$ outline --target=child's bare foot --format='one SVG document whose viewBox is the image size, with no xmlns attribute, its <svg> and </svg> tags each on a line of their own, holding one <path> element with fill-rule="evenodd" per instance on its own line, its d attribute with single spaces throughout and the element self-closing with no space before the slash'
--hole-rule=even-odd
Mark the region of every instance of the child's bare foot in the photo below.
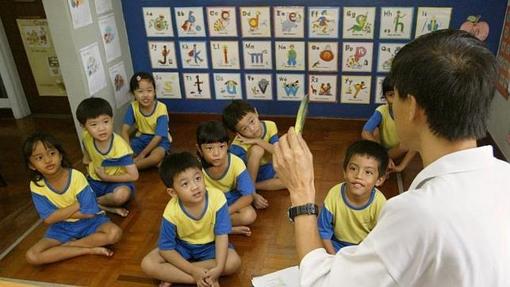
<svg viewBox="0 0 510 287">
<path fill-rule="evenodd" d="M 113 251 L 107 248 L 103 247 L 94 247 L 90 249 L 91 251 L 91 253 L 90 254 L 106 256 L 107 257 L 111 257 L 114 253 Z"/>
<path fill-rule="evenodd" d="M 231 234 L 239 234 L 247 236 L 251 236 L 251 229 L 247 226 L 234 226 L 233 225 Z"/>
<path fill-rule="evenodd" d="M 170 287 L 172 284 L 169 282 L 161 281 L 161 284 L 160 282 L 159 287 Z"/>
<path fill-rule="evenodd" d="M 109 207 L 101 205 L 98 206 L 104 211 L 116 214 L 122 217 L 127 217 L 129 213 L 129 210 L 125 209 L 127 208 L 117 207 Z"/>
<path fill-rule="evenodd" d="M 257 193 L 254 193 L 254 197 L 253 204 L 256 209 L 264 209 L 268 207 L 269 205 L 268 201 L 261 195 Z"/>
</svg>

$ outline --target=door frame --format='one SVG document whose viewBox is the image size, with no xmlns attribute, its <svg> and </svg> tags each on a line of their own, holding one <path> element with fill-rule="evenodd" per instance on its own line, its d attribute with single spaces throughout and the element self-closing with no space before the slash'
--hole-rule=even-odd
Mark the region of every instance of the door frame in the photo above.
<svg viewBox="0 0 510 287">
<path fill-rule="evenodd" d="M 10 108 L 12 111 L 15 119 L 19 119 L 27 116 L 31 114 L 30 110 L 14 60 L 3 25 L 2 21 L 0 21 L 0 75 L 5 87 L 8 98 L 6 99 L 0 99 L 0 108 Z"/>
</svg>

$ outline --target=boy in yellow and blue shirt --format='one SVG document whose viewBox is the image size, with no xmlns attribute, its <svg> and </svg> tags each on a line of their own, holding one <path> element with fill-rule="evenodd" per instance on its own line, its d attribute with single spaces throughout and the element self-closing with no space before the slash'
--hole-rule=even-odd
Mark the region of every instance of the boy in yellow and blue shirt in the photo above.
<svg viewBox="0 0 510 287">
<path fill-rule="evenodd" d="M 201 164 L 196 157 L 187 152 L 170 154 L 163 161 L 160 168 L 160 176 L 172 198 L 168 203 L 164 211 L 162 220 L 158 247 L 145 256 L 141 265 L 143 271 L 152 277 L 160 280 L 166 285 L 174 283 L 197 284 L 201 286 L 217 286 L 220 275 L 228 275 L 236 271 L 240 265 L 240 257 L 229 244 L 228 235 L 231 230 L 231 223 L 228 211 L 228 206 L 223 192 L 213 188 L 206 188 L 203 176 Z"/>
<path fill-rule="evenodd" d="M 119 215 L 124 217 L 128 215 L 128 210 L 123 207 L 134 194 L 135 188 L 133 182 L 138 179 L 138 171 L 133 160 L 133 152 L 127 143 L 117 134 L 113 132 L 113 112 L 109 103 L 105 100 L 101 98 L 89 98 L 82 101 L 77 108 L 76 115 L 81 125 L 84 129 L 82 139 L 84 150 L 83 164 L 87 165 L 88 177 L 88 182 L 96 194 L 98 203 L 102 209 Z"/>
<path fill-rule="evenodd" d="M 256 190 L 278 190 L 286 188 L 277 176 L 273 168 L 272 161 L 272 156 L 274 149 L 273 145 L 279 140 L 277 127 L 275 122 L 271 121 L 260 121 L 257 111 L 249 103 L 239 100 L 235 100 L 223 110 L 223 121 L 226 127 L 236 134 L 236 135 L 230 146 L 230 152 L 241 158 L 245 163 L 252 179 L 255 183 Z M 269 205 L 268 201 L 261 195 L 256 192 L 254 194 L 254 206 L 259 209 L 267 208 Z"/>
<path fill-rule="evenodd" d="M 395 123 L 393 116 L 392 105 L 394 98 L 393 84 L 388 76 L 383 80 L 382 87 L 383 96 L 386 100 L 386 104 L 377 107 L 373 114 L 366 123 L 363 128 L 361 136 L 364 139 L 378 142 L 384 146 L 387 150 L 390 158 L 389 167 L 389 172 L 400 172 L 405 169 L 416 153 L 415 151 L 411 151 L 400 145 L 400 140 L 397 133 Z M 401 159 L 398 165 L 395 165 L 394 161 L 398 160 Z"/>
<path fill-rule="evenodd" d="M 327 253 L 334 254 L 340 249 L 346 246 L 359 244 L 375 226 L 380 213 L 386 201 L 385 196 L 375 187 L 383 184 L 388 162 L 388 156 L 385 149 L 375 141 L 361 140 L 351 145 L 347 150 L 343 165 L 345 181 L 332 187 L 329 191 L 324 201 L 324 205 L 320 212 L 318 219 L 319 232 Z"/>
<path fill-rule="evenodd" d="M 218 121 L 202 122 L 197 129 L 196 135 L 197 139 L 197 148 L 202 164 L 205 178 L 206 186 L 218 189 L 224 192 L 226 197 L 229 211 L 233 225 L 232 234 L 238 234 L 251 235 L 251 230 L 247 225 L 252 224 L 256 218 L 256 213 L 254 209 L 251 205 L 255 188 L 253 182 L 243 161 L 237 156 L 227 151 L 228 147 L 229 137 L 228 132 L 222 123 Z"/>
</svg>

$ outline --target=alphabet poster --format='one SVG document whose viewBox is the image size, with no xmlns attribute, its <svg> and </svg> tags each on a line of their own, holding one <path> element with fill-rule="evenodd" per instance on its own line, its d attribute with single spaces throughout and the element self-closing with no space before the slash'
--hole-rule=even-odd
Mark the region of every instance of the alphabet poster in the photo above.
<svg viewBox="0 0 510 287">
<path fill-rule="evenodd" d="M 179 73 L 175 72 L 155 72 L 153 74 L 156 84 L 156 93 L 158 98 L 178 99 L 182 98 L 180 85 L 179 78 Z"/>
<path fill-rule="evenodd" d="M 384 39 L 411 39 L 411 32 L 413 21 L 414 11 L 414 7 L 381 7 L 380 24 L 380 34 L 379 38 Z"/>
<path fill-rule="evenodd" d="M 277 82 L 277 99 L 280 101 L 300 101 L 304 96 L 304 91 L 306 88 L 304 84 L 305 79 L 304 74 L 276 74 Z"/>
<path fill-rule="evenodd" d="M 274 23 L 275 37 L 286 38 L 304 38 L 304 7 L 300 6 L 293 7 L 291 6 L 273 6 L 274 16 Z"/>
<path fill-rule="evenodd" d="M 215 91 L 216 99 L 223 100 L 242 99 L 242 90 L 240 77 L 240 73 L 214 73 L 213 75 L 215 87 Z"/>
<path fill-rule="evenodd" d="M 341 103 L 356 104 L 369 104 L 370 100 L 371 76 L 357 76 L 344 75 L 342 78 L 341 99 Z"/>
<path fill-rule="evenodd" d="M 339 14 L 340 7 L 308 7 L 308 32 L 310 38 L 338 38 Z"/>
<path fill-rule="evenodd" d="M 304 71 L 305 67 L 305 43 L 300 41 L 275 41 L 276 67 L 277 70 L 285 70 Z"/>
<path fill-rule="evenodd" d="M 272 46 L 270 41 L 243 41 L 243 49 L 244 69 L 261 69 L 272 70 Z"/>
<path fill-rule="evenodd" d="M 173 37 L 173 28 L 171 14 L 169 7 L 144 7 L 143 12 L 145 28 L 147 37 Z"/>
<path fill-rule="evenodd" d="M 176 7 L 175 10 L 176 20 L 178 35 L 181 37 L 203 37 L 206 35 L 205 32 L 204 20 L 203 9 L 202 7 Z"/>
<path fill-rule="evenodd" d="M 205 41 L 182 41 L 178 44 L 180 45 L 181 65 L 184 68 L 197 68 L 206 69 L 208 68 L 207 47 Z"/>
<path fill-rule="evenodd" d="M 174 42 L 170 41 L 149 41 L 148 43 L 152 68 L 177 68 L 176 58 L 175 53 L 175 47 Z"/>
<path fill-rule="evenodd" d="M 247 97 L 247 99 L 252 100 L 273 100 L 272 93 L 273 88 L 272 81 L 272 74 L 245 74 L 245 82 Z"/>
<path fill-rule="evenodd" d="M 378 72 L 389 72 L 391 68 L 391 66 L 393 59 L 398 52 L 405 44 L 387 43 L 379 43 L 379 47 L 378 56 L 379 54 L 377 69 Z"/>
<path fill-rule="evenodd" d="M 309 71 L 327 71 L 336 72 L 338 65 L 338 42 L 308 42 L 308 60 L 309 58 L 308 66 Z"/>
<path fill-rule="evenodd" d="M 209 31 L 209 35 L 213 37 L 237 37 L 237 30 L 236 11 L 235 7 L 208 7 L 207 12 Z"/>
<path fill-rule="evenodd" d="M 450 19 L 452 11 L 452 8 L 440 7 L 419 7 L 418 9 L 416 25 L 416 29 L 415 38 L 420 36 L 437 30 L 449 28 Z"/>
<path fill-rule="evenodd" d="M 184 73 L 183 76 L 185 88 L 185 94 L 187 99 L 211 99 L 209 79 L 209 73 Z"/>
<path fill-rule="evenodd" d="M 212 64 L 214 69 L 240 69 L 239 54 L 239 47 L 237 41 L 210 41 Z"/>
<path fill-rule="evenodd" d="M 309 75 L 309 88 L 308 92 L 311 101 L 326 102 L 336 102 L 337 88 L 337 75 Z"/>
<path fill-rule="evenodd" d="M 246 38 L 255 37 L 271 37 L 271 26 L 270 7 L 240 7 L 241 23 L 242 32 L 242 36 Z"/>
<path fill-rule="evenodd" d="M 343 39 L 372 39 L 374 34 L 375 11 L 375 7 L 344 7 L 343 20 Z"/>
<path fill-rule="evenodd" d="M 343 66 L 342 70 L 352 72 L 371 72 L 372 67 L 373 42 L 344 42 L 343 45 L 342 56 L 343 54 Z"/>
</svg>

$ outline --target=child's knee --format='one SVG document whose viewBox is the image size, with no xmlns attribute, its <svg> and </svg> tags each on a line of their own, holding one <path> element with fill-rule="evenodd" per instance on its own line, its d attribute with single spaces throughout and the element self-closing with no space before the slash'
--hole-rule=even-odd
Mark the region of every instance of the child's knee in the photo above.
<svg viewBox="0 0 510 287">
<path fill-rule="evenodd" d="M 107 235 L 108 237 L 109 244 L 113 244 L 119 242 L 122 237 L 123 232 L 121 228 L 118 226 L 113 224 L 110 226 L 112 226 L 109 230 Z"/>
<path fill-rule="evenodd" d="M 242 219 L 244 223 L 248 225 L 254 223 L 257 217 L 257 214 L 254 208 L 250 205 L 250 206 L 245 207 L 242 214 Z"/>
<path fill-rule="evenodd" d="M 257 145 L 253 145 L 255 146 L 250 147 L 248 151 L 248 157 L 251 158 L 260 158 L 264 155 L 265 151 L 263 148 Z"/>
<path fill-rule="evenodd" d="M 37 252 L 32 248 L 30 248 L 25 254 L 26 261 L 30 264 L 33 265 L 39 265 L 43 263 L 41 263 L 40 254 Z"/>
<path fill-rule="evenodd" d="M 131 191 L 129 187 L 125 186 L 121 186 L 121 187 L 116 188 L 112 194 L 113 198 L 113 199 L 117 204 L 121 205 L 125 203 L 130 199 L 131 195 Z"/>
<path fill-rule="evenodd" d="M 230 275 L 236 272 L 240 268 L 241 264 L 241 259 L 234 249 L 229 249 L 228 251 L 227 260 L 224 271 L 223 271 L 222 275 Z"/>
<path fill-rule="evenodd" d="M 144 257 L 140 265 L 143 272 L 147 274 L 147 275 L 151 275 L 153 274 L 155 269 L 157 268 L 159 264 L 155 261 L 154 256 L 152 256 L 152 252 L 151 252 Z"/>
</svg>

